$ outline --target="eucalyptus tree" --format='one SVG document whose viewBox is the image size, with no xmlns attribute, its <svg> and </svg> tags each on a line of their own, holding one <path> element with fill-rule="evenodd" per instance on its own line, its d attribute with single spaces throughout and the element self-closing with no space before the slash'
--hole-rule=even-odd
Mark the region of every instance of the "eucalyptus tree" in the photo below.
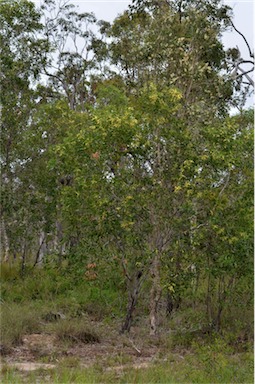
<svg viewBox="0 0 255 384">
<path fill-rule="evenodd" d="M 235 87 L 235 92 L 233 100 L 233 105 L 241 112 L 244 108 L 248 97 L 254 93 L 254 81 L 251 74 L 254 72 L 254 52 L 252 48 L 243 33 L 237 29 L 234 23 L 231 18 L 227 18 L 230 28 L 238 35 L 242 38 L 246 48 L 246 53 L 244 57 L 243 57 L 238 46 L 231 48 L 227 50 L 227 58 L 226 65 L 227 63 L 229 77 L 233 79 Z"/>
<path fill-rule="evenodd" d="M 228 8 L 221 6 L 218 1 L 189 2 L 155 1 L 133 1 L 131 6 L 113 22 L 113 26 L 106 31 L 108 35 L 112 40 L 109 51 L 112 64 L 116 66 L 116 70 L 126 83 L 128 94 L 140 96 L 145 88 L 150 88 L 153 83 L 156 88 L 155 98 L 158 98 L 157 91 L 168 89 L 176 89 L 180 92 L 181 100 L 177 113 L 180 125 L 186 125 L 184 132 L 175 122 L 173 126 L 179 133 L 171 131 L 173 137 L 165 137 L 163 133 L 166 126 L 171 126 L 169 115 L 164 123 L 163 112 L 151 106 L 151 136 L 155 141 L 154 145 L 155 155 L 152 150 L 153 173 L 155 178 L 159 173 L 160 166 L 165 171 L 169 166 L 169 160 L 172 166 L 171 172 L 168 176 L 170 185 L 166 189 L 170 194 L 166 194 L 168 201 L 168 208 L 160 209 L 160 205 L 155 209 L 154 218 L 150 217 L 150 223 L 154 222 L 154 229 L 163 235 L 165 231 L 161 227 L 166 226 L 169 237 L 167 244 L 171 243 L 171 247 L 163 250 L 155 248 L 155 257 L 151 269 L 152 280 L 151 299 L 151 321 L 152 333 L 156 330 L 155 318 L 161 291 L 159 269 L 163 257 L 161 252 L 175 255 L 177 275 L 183 274 L 186 267 L 185 263 L 179 256 L 181 245 L 186 237 L 180 234 L 188 231 L 188 226 L 183 223 L 188 223 L 187 215 L 193 216 L 194 206 L 181 194 L 175 194 L 176 181 L 180 169 L 188 170 L 193 154 L 192 142 L 199 142 L 201 128 L 211 122 L 219 115 L 226 113 L 232 90 L 231 82 L 226 80 L 222 75 L 225 62 L 225 54 L 220 40 L 220 36 L 225 27 L 225 18 Z M 163 219 L 168 214 L 176 219 L 170 222 Z M 157 117 L 161 115 L 162 124 L 157 122 Z M 174 288 L 171 282 L 166 282 L 170 289 Z M 162 191 L 159 196 L 164 200 Z M 155 153 L 159 153 L 158 159 Z M 160 225 L 160 216 L 162 220 Z"/>
<path fill-rule="evenodd" d="M 99 75 L 102 71 L 102 64 L 105 55 L 103 53 L 105 44 L 100 35 L 100 31 L 105 23 L 102 21 L 98 21 L 93 13 L 80 13 L 76 6 L 64 0 L 45 0 L 41 6 L 42 20 L 44 27 L 44 35 L 50 43 L 53 49 L 50 56 L 50 65 L 45 70 L 49 83 L 56 93 L 67 99 L 71 109 L 85 110 L 84 109 L 87 102 L 93 102 L 93 97 L 91 93 L 90 83 L 93 76 Z"/>
<path fill-rule="evenodd" d="M 30 160 L 24 138 L 31 126 L 31 121 L 36 102 L 36 94 L 34 84 L 39 80 L 42 69 L 46 63 L 45 53 L 49 50 L 48 42 L 37 35 L 43 30 L 40 21 L 40 14 L 36 9 L 34 4 L 28 1 L 18 1 L 8 2 L 2 1 L 0 5 L 0 13 L 1 65 L 0 69 L 1 75 L 1 153 L 2 183 L 2 203 L 1 207 L 3 244 L 5 248 L 5 259 L 8 260 L 8 250 L 15 252 L 19 246 L 25 248 L 27 238 L 26 233 L 30 231 L 29 193 L 25 189 L 25 179 L 22 180 L 22 174 L 27 164 Z"/>
</svg>

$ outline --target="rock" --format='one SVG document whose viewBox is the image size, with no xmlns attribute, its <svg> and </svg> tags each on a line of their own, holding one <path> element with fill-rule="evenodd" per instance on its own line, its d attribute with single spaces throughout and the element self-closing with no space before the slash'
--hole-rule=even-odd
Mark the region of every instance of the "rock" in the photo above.
<svg viewBox="0 0 255 384">
<path fill-rule="evenodd" d="M 43 317 L 43 321 L 44 320 L 48 322 L 53 322 L 63 319 L 67 318 L 65 316 L 65 315 L 59 312 L 50 312 L 46 313 Z"/>
</svg>

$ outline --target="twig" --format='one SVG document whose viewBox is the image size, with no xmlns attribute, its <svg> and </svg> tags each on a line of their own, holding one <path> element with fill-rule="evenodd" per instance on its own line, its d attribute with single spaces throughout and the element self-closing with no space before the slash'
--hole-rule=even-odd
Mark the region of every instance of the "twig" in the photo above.
<svg viewBox="0 0 255 384">
<path fill-rule="evenodd" d="M 136 351 L 137 352 L 140 354 L 141 354 L 141 352 L 135 345 L 133 341 L 129 338 L 129 340 L 131 344 L 131 345 Z"/>
<path fill-rule="evenodd" d="M 242 68 L 238 67 L 237 68 L 237 72 L 238 70 L 242 73 L 240 74 L 235 77 L 236 79 L 240 77 L 245 76 L 249 82 L 249 85 L 252 85 L 254 88 L 254 82 L 250 76 L 248 76 L 248 72 L 249 73 L 253 72 L 254 69 L 253 68 L 247 71 L 244 71 Z"/>
</svg>

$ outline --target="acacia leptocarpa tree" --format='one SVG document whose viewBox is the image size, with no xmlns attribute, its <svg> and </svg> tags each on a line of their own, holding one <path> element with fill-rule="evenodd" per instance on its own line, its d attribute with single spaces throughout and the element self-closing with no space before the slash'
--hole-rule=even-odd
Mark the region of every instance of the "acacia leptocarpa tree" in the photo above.
<svg viewBox="0 0 255 384">
<path fill-rule="evenodd" d="M 1 3 L 2 75 L 2 133 L 3 216 L 2 232 L 6 261 L 10 252 L 23 256 L 23 268 L 26 255 L 32 254 L 33 263 L 38 262 L 43 244 L 47 246 L 50 260 L 58 253 L 58 262 L 62 261 L 64 248 L 69 267 L 75 265 L 81 271 L 85 263 L 97 262 L 102 283 L 114 279 L 109 264 L 117 263 L 115 279 L 120 282 L 124 277 L 127 288 L 127 312 L 120 330 L 129 331 L 141 291 L 148 306 L 150 334 L 157 333 L 160 302 L 168 299 L 168 313 L 188 296 L 195 307 L 199 296 L 204 307 L 205 322 L 218 331 L 221 327 L 222 315 L 240 285 L 251 287 L 251 179 L 251 112 L 230 118 L 228 114 L 235 79 L 227 75 L 229 58 L 224 51 L 220 37 L 229 24 L 229 8 L 216 1 L 136 1 L 110 25 L 102 21 L 98 23 L 92 14 L 81 14 L 69 3 L 46 0 L 39 13 L 30 2 Z M 96 24 L 102 36 L 95 35 Z"/>
</svg>

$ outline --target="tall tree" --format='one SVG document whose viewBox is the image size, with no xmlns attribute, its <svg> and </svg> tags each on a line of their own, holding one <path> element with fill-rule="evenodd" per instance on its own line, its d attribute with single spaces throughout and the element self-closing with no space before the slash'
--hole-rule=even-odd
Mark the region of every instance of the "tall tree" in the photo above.
<svg viewBox="0 0 255 384">
<path fill-rule="evenodd" d="M 70 108 L 73 109 L 84 110 L 86 103 L 93 101 L 90 85 L 91 77 L 100 74 L 101 67 L 101 63 L 104 57 L 102 53 L 104 49 L 104 44 L 100 36 L 100 29 L 103 28 L 104 22 L 98 21 L 93 13 L 80 13 L 76 6 L 64 0 L 45 0 L 41 7 L 44 30 L 44 35 L 51 44 L 52 48 L 52 52 L 49 58 L 50 64 L 45 71 L 51 86 L 59 96 L 65 97 L 68 101 Z"/>
<path fill-rule="evenodd" d="M 36 103 L 36 94 L 34 85 L 39 79 L 41 71 L 46 62 L 45 55 L 49 48 L 47 41 L 38 37 L 38 33 L 42 32 L 42 25 L 40 21 L 40 13 L 35 9 L 35 5 L 28 1 L 15 1 L 11 2 L 0 2 L 0 12 L 1 70 L 1 129 L 1 156 L 2 178 L 2 204 L 1 208 L 2 222 L 2 229 L 6 254 L 4 259 L 8 259 L 8 250 L 16 251 L 17 243 L 21 241 L 20 246 L 24 248 L 26 243 L 20 240 L 26 237 L 27 228 L 29 221 L 24 203 L 23 184 L 20 177 L 29 159 L 27 148 L 24 144 L 24 138 L 31 125 L 31 119 Z M 19 232 L 18 240 L 16 236 Z"/>
<path fill-rule="evenodd" d="M 112 87 L 103 88 L 98 94 L 97 109 L 92 109 L 89 115 L 68 113 L 58 124 L 71 126 L 62 144 L 58 144 L 54 150 L 59 169 L 64 173 L 70 172 L 74 177 L 72 186 L 63 188 L 60 196 L 67 237 L 75 236 L 82 249 L 90 247 L 92 241 L 106 245 L 111 244 L 121 256 L 121 262 L 128 286 L 129 296 L 126 318 L 121 331 L 130 330 L 133 314 L 144 278 L 150 281 L 150 333 L 155 334 L 157 327 L 158 306 L 162 291 L 162 278 L 171 289 L 177 289 L 181 279 L 188 279 L 187 270 L 193 262 L 197 271 L 204 268 L 209 272 L 202 277 L 209 279 L 209 285 L 211 290 L 212 275 L 221 281 L 228 252 L 224 250 L 225 243 L 212 234 L 218 227 L 217 221 L 221 220 L 221 214 L 231 213 L 235 203 L 235 188 L 239 188 L 234 175 L 239 174 L 236 152 L 240 140 L 244 140 L 244 146 L 249 152 L 250 130 L 245 128 L 239 139 L 238 128 L 235 122 L 219 119 L 217 124 L 214 122 L 201 127 L 198 123 L 195 136 L 184 119 L 180 120 L 179 113 L 181 107 L 181 94 L 175 89 L 158 90 L 152 83 L 148 89 L 144 87 L 139 98 L 127 97 L 120 91 Z M 232 183 L 233 199 L 226 200 L 226 192 L 229 187 L 229 177 Z M 233 275 L 229 272 L 224 280 L 227 285 L 231 283 Z M 234 245 L 232 250 L 231 263 L 237 256 L 237 249 Z M 173 270 L 172 260 L 175 264 L 176 276 L 171 278 Z M 221 246 L 223 257 L 215 258 Z M 220 296 L 224 295 L 220 287 Z"/>
<path fill-rule="evenodd" d="M 137 87 L 142 86 L 152 81 L 160 85 L 177 87 L 182 93 L 186 113 L 189 119 L 196 120 L 198 113 L 202 121 L 218 113 L 224 112 L 232 92 L 231 85 L 222 75 L 225 63 L 225 55 L 220 38 L 222 31 L 226 28 L 225 15 L 228 11 L 228 7 L 221 6 L 219 1 L 164 2 L 152 1 L 134 1 L 130 9 L 116 19 L 108 33 L 113 39 L 110 49 L 112 61 L 120 71 L 129 86 L 134 92 Z"/>
</svg>

